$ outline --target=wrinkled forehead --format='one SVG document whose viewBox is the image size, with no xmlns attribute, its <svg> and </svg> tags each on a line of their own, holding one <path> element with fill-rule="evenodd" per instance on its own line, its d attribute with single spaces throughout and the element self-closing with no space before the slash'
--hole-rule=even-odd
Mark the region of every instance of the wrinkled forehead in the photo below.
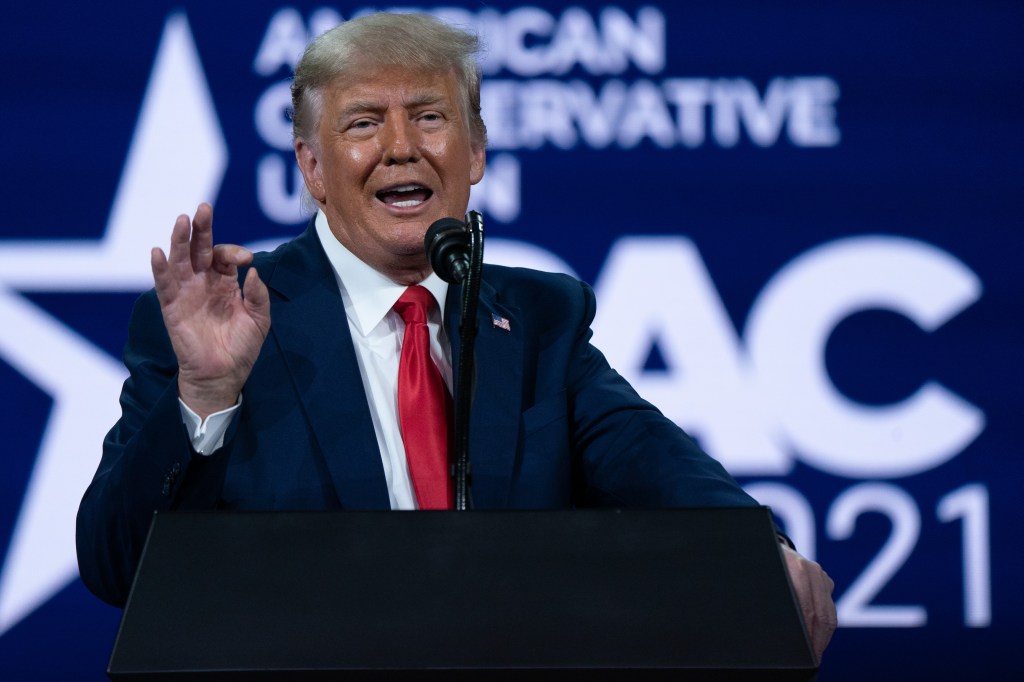
<svg viewBox="0 0 1024 682">
<path fill-rule="evenodd" d="M 327 89 L 336 88 L 344 89 L 357 85 L 376 85 L 382 88 L 399 81 L 429 83 L 445 82 L 449 87 L 457 87 L 459 82 L 454 68 L 443 66 L 425 66 L 363 58 L 350 61 L 344 70 L 333 77 L 327 85 Z"/>
<path fill-rule="evenodd" d="M 333 108 L 357 106 L 359 102 L 373 103 L 377 106 L 387 104 L 404 106 L 431 103 L 455 105 L 464 116 L 466 104 L 457 79 L 453 71 L 391 64 L 374 64 L 363 68 L 348 70 L 332 79 L 323 89 L 321 96 L 325 102 L 330 102 Z"/>
</svg>

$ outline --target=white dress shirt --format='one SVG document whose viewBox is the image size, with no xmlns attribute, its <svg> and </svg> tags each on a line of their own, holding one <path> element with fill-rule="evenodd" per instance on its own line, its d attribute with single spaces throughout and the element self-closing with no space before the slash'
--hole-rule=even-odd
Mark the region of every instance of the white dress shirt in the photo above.
<svg viewBox="0 0 1024 682">
<path fill-rule="evenodd" d="M 331 232 L 324 212 L 317 212 L 315 227 L 337 279 L 378 444 L 380 451 L 392 509 L 418 509 L 409 473 L 397 413 L 397 389 L 399 361 L 405 326 L 400 316 L 392 308 L 407 287 L 396 283 L 363 262 L 342 245 Z M 428 318 L 431 355 L 451 393 L 452 386 L 450 347 L 442 323 L 448 284 L 432 273 L 421 285 L 430 291 L 439 305 Z M 221 447 L 229 423 L 240 404 L 202 419 L 181 401 L 183 420 L 191 436 L 193 448 L 200 454 L 211 454 Z"/>
</svg>

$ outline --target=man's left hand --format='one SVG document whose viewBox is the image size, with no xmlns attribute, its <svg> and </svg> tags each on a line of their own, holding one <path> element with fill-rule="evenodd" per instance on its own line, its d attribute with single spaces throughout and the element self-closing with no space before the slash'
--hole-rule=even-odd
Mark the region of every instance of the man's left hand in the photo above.
<svg viewBox="0 0 1024 682">
<path fill-rule="evenodd" d="M 782 549 L 786 564 L 816 659 L 819 663 L 825 649 L 828 644 L 837 625 L 837 613 L 832 597 L 834 583 L 820 565 L 807 559 L 791 548 L 784 545 Z"/>
</svg>

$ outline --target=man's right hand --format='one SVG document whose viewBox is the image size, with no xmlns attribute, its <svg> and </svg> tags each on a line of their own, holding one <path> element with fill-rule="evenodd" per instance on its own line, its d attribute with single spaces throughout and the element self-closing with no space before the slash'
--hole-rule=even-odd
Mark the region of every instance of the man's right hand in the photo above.
<svg viewBox="0 0 1024 682">
<path fill-rule="evenodd" d="M 254 255 L 245 248 L 235 245 L 212 245 L 212 206 L 203 202 L 190 223 L 187 215 L 178 216 L 173 229 L 168 257 L 159 247 L 152 250 L 151 264 L 163 318 L 179 364 L 178 387 L 180 398 L 202 418 L 235 405 L 270 328 L 269 292 L 254 268 L 250 269 L 241 288 L 238 283 L 238 267 L 250 264 Z"/>
</svg>

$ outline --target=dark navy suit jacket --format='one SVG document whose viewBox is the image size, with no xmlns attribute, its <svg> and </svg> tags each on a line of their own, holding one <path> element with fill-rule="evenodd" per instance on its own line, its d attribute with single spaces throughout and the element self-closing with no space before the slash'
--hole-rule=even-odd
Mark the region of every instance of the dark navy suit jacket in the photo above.
<svg viewBox="0 0 1024 682">
<path fill-rule="evenodd" d="M 185 509 L 388 509 L 389 499 L 379 451 L 348 325 L 334 274 L 312 226 L 300 236 L 269 254 L 257 254 L 254 264 L 270 291 L 272 327 L 243 391 L 242 404 L 221 449 L 208 458 L 194 454 L 182 423 L 176 387 L 177 365 L 153 290 L 141 296 L 133 312 L 124 359 L 130 373 L 121 395 L 122 417 L 105 438 L 102 461 L 79 509 L 77 535 L 80 572 L 87 587 L 109 603 L 124 604 L 154 510 Z M 476 388 L 471 423 L 472 498 L 476 508 L 570 508 L 576 506 L 660 507 L 739 506 L 755 504 L 719 465 L 668 419 L 638 395 L 589 342 L 596 301 L 590 288 L 572 277 L 486 265 L 480 293 Z M 458 287 L 450 287 L 445 316 L 448 330 L 458 330 Z M 508 321 L 509 330 L 493 324 L 493 314 Z M 453 348 L 453 368 L 458 366 L 458 347 Z"/>
</svg>

